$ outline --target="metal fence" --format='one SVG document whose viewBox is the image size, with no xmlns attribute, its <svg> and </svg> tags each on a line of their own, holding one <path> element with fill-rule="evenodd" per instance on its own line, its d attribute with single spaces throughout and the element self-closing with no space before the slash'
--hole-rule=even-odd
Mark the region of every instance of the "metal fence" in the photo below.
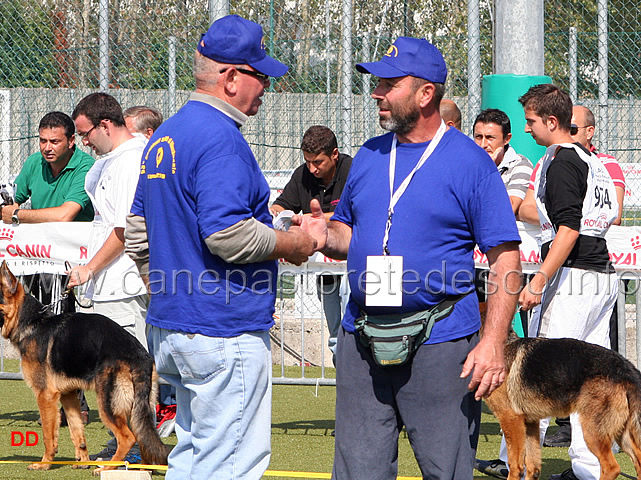
<svg viewBox="0 0 641 480">
<path fill-rule="evenodd" d="M 471 124 L 480 107 L 480 78 L 495 72 L 497 56 L 494 39 L 498 32 L 510 26 L 496 23 L 495 0 L 294 0 L 247 1 L 179 0 L 1 0 L 0 11 L 0 181 L 18 173 L 26 157 L 38 149 L 37 126 L 42 115 L 54 109 L 69 112 L 88 91 L 109 90 L 125 108 L 141 103 L 152 104 L 168 117 L 181 106 L 194 86 L 191 71 L 193 52 L 200 35 L 220 12 L 228 10 L 260 23 L 264 27 L 267 52 L 290 66 L 289 74 L 272 82 L 261 111 L 242 128 L 263 169 L 273 171 L 291 170 L 302 162 L 299 148 L 301 135 L 310 124 L 325 123 L 338 134 L 341 150 L 354 154 L 365 139 L 379 133 L 374 102 L 368 97 L 373 85 L 369 76 L 356 73 L 354 63 L 378 59 L 398 35 L 426 37 L 442 50 L 448 65 L 447 96 L 454 99 L 463 112 L 463 131 L 471 134 Z M 544 6 L 545 74 L 570 92 L 573 98 L 594 110 L 599 122 L 595 142 L 600 151 L 608 152 L 630 165 L 641 164 L 641 8 L 638 0 L 545 0 Z M 641 175 L 641 166 L 629 175 L 632 207 L 626 206 L 624 225 L 641 224 L 641 193 L 632 177 Z M 306 360 L 300 356 L 302 370 Z"/>
<path fill-rule="evenodd" d="M 277 367 L 273 376 L 273 383 L 278 384 L 319 385 L 335 385 L 335 373 L 332 362 L 332 355 L 327 345 L 328 333 L 322 305 L 316 293 L 316 276 L 319 272 L 346 275 L 346 266 L 343 262 L 309 268 L 288 266 L 281 270 L 279 281 L 280 287 L 276 302 L 275 327 L 270 331 L 273 364 Z M 641 292 L 638 272 L 626 271 L 619 275 L 619 296 L 617 306 L 617 350 L 641 369 L 641 329 L 637 328 L 641 321 Z M 15 348 L 5 339 L 0 339 L 0 379 L 21 379 L 22 375 L 15 361 L 20 357 Z M 15 362 L 7 366 L 7 360 Z"/>
<path fill-rule="evenodd" d="M 496 24 L 494 0 L 361 0 L 255 1 L 171 0 L 2 0 L 0 4 L 0 90 L 0 99 L 10 95 L 12 107 L 4 102 L 0 122 L 0 152 L 4 170 L 16 174 L 25 158 L 37 148 L 37 125 L 41 117 L 55 106 L 68 112 L 87 90 L 111 90 L 126 108 L 141 101 L 138 91 L 156 91 L 153 102 L 167 117 L 178 109 L 193 86 L 191 67 L 194 46 L 214 16 L 227 9 L 263 24 L 267 51 L 290 66 L 290 73 L 272 83 L 273 102 L 248 123 L 246 130 L 265 169 L 291 168 L 301 163 L 298 135 L 318 117 L 337 131 L 342 149 L 353 154 L 365 139 L 378 132 L 372 101 L 367 99 L 372 86 L 370 77 L 356 73 L 353 63 L 379 58 L 398 35 L 426 37 L 442 49 L 450 72 L 446 95 L 456 98 L 464 114 L 463 130 L 469 133 L 480 104 L 476 88 L 481 76 L 492 74 L 500 52 L 494 51 L 496 33 L 510 27 Z M 589 103 L 595 110 L 599 123 L 596 136 L 597 146 L 629 163 L 641 163 L 639 122 L 634 121 L 641 113 L 641 16 L 638 0 L 548 0 L 544 2 L 545 50 L 545 73 L 571 93 L 578 103 Z M 66 102 L 52 106 L 35 88 L 71 91 Z M 305 98 L 296 104 L 290 102 L 296 96 Z M 22 115 L 9 114 L 19 106 Z M 266 153 L 279 147 L 278 156 Z M 627 220 L 634 223 L 638 218 L 632 214 Z"/>
</svg>

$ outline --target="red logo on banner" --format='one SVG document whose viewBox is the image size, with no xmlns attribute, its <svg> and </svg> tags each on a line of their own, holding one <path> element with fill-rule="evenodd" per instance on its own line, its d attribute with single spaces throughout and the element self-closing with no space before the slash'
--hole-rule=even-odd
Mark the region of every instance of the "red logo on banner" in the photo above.
<svg viewBox="0 0 641 480">
<path fill-rule="evenodd" d="M 10 244 L 6 246 L 6 253 L 12 257 L 37 258 L 51 258 L 51 252 L 52 244 L 46 245 L 37 244 L 20 246 L 19 245 Z M 4 255 L 0 253 L 0 257 L 4 257 Z"/>
<path fill-rule="evenodd" d="M 0 240 L 12 240 L 14 236 L 15 232 L 10 228 L 5 228 L 7 227 L 0 229 Z"/>
</svg>

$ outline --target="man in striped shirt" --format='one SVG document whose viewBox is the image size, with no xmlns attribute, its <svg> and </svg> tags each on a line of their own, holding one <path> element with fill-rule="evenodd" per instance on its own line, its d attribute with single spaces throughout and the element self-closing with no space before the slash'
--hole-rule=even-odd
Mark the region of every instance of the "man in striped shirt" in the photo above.
<svg viewBox="0 0 641 480">
<path fill-rule="evenodd" d="M 513 211 L 515 215 L 521 203 L 525 197 L 533 168 L 531 162 L 524 156 L 516 153 L 509 143 L 512 136 L 510 120 L 506 113 L 497 109 L 485 109 L 475 119 L 473 130 L 474 141 L 481 147 L 486 150 L 497 166 L 509 196 Z"/>
</svg>

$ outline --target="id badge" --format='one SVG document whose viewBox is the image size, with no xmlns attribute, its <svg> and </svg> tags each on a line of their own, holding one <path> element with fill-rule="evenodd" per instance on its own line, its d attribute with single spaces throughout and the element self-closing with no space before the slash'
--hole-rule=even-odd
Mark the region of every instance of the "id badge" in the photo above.
<svg viewBox="0 0 641 480">
<path fill-rule="evenodd" d="M 402 292 L 403 260 L 403 256 L 391 256 L 368 256 L 365 279 L 365 305 L 375 307 L 381 306 L 398 307 L 402 306 Z"/>
</svg>

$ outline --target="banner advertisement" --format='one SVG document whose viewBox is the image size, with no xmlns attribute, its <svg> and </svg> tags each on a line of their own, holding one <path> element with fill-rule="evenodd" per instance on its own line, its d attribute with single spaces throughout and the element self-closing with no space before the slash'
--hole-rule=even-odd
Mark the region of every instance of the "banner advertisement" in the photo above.
<svg viewBox="0 0 641 480">
<path fill-rule="evenodd" d="M 39 273 L 49 273 L 62 274 L 65 270 L 65 260 L 73 266 L 87 263 L 87 246 L 92 226 L 92 222 L 49 222 L 51 223 L 14 225 L 8 224 L 0 224 L 0 261 L 6 261 L 13 275 L 29 275 Z"/>
<path fill-rule="evenodd" d="M 85 264 L 89 261 L 87 247 L 92 226 L 91 222 L 51 222 L 53 223 L 12 225 L 8 224 L 0 224 L 0 261 L 6 261 L 11 271 L 16 275 L 28 275 L 38 273 L 64 273 L 66 260 L 72 265 Z M 611 259 L 617 271 L 622 272 L 641 270 L 641 227 L 630 227 L 612 226 L 606 236 Z M 520 248 L 520 253 L 524 271 L 530 273 L 536 271 L 540 260 L 537 239 L 539 228 L 533 225 L 517 222 L 522 241 Z M 345 271 L 346 262 L 333 260 L 318 252 L 302 267 L 296 267 L 281 260 L 280 265 L 281 272 L 309 272 L 341 273 Z M 487 258 L 477 247 L 474 251 L 474 260 L 478 267 L 487 267 Z"/>
</svg>

